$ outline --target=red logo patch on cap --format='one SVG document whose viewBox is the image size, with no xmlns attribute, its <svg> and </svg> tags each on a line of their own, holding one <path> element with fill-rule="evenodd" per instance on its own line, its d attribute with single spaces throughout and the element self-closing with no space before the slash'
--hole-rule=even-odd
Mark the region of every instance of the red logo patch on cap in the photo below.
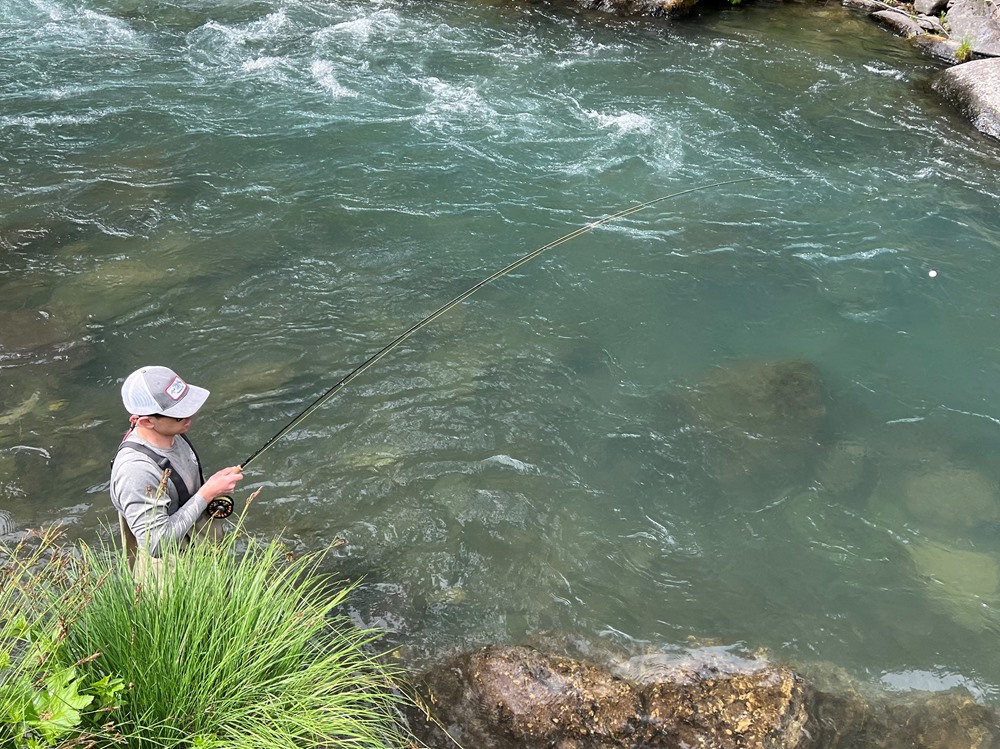
<svg viewBox="0 0 1000 749">
<path fill-rule="evenodd" d="M 183 381 L 180 377 L 175 375 L 173 379 L 169 384 L 165 390 L 165 392 L 172 400 L 177 401 L 181 399 L 188 388 L 187 383 Z"/>
</svg>

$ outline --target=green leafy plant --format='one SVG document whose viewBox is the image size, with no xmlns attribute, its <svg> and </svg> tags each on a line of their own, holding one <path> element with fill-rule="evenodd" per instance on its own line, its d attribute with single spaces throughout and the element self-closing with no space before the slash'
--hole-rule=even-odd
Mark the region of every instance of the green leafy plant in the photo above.
<svg viewBox="0 0 1000 749">
<path fill-rule="evenodd" d="M 66 573 L 71 562 L 57 542 L 58 532 L 26 535 L 14 548 L 0 549 L 0 746 L 36 749 L 59 746 L 68 740 L 90 735 L 90 728 L 98 724 L 104 710 L 111 702 L 120 685 L 111 679 L 92 683 L 77 671 L 80 664 L 70 658 L 65 644 L 66 622 L 64 614 L 78 609 L 80 588 Z"/>
</svg>

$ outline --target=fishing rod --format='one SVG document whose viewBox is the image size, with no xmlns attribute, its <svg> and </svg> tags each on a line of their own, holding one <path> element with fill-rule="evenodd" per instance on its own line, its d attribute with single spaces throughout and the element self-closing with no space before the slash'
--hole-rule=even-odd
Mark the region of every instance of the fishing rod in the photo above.
<svg viewBox="0 0 1000 749">
<path fill-rule="evenodd" d="M 630 215 L 662 202 L 690 193 L 751 181 L 767 179 L 761 176 L 735 179 L 689 188 L 650 200 L 619 211 L 577 229 L 532 251 L 491 274 L 410 327 L 351 371 L 292 419 L 240 465 L 243 470 L 262 454 L 332 398 L 351 382 L 381 360 L 414 334 L 431 323 L 487 285 L 519 268 L 548 250 L 570 241 L 604 224 Z"/>
</svg>

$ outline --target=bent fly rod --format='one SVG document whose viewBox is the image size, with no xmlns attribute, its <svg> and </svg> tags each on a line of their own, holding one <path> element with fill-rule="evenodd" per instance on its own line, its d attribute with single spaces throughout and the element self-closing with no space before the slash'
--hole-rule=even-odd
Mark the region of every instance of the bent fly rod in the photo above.
<svg viewBox="0 0 1000 749">
<path fill-rule="evenodd" d="M 410 327 L 351 371 L 298 414 L 239 466 L 243 470 L 263 453 L 336 395 L 351 382 L 381 360 L 414 334 L 431 323 L 487 285 L 519 268 L 548 250 L 570 241 L 604 224 L 630 215 L 662 202 L 690 193 L 766 178 L 759 176 L 735 179 L 689 188 L 656 198 L 619 211 L 581 227 L 532 251 L 491 274 Z"/>
</svg>

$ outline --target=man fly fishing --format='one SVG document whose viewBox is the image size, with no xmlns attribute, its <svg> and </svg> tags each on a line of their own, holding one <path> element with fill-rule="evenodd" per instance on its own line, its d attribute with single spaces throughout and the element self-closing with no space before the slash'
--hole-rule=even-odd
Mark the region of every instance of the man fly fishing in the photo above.
<svg viewBox="0 0 1000 749">
<path fill-rule="evenodd" d="M 159 366 L 146 366 L 127 376 L 121 390 L 122 401 L 130 416 L 130 428 L 124 437 L 112 465 L 110 487 L 112 503 L 118 512 L 123 544 L 128 552 L 129 562 L 138 576 L 157 569 L 169 552 L 186 547 L 194 534 L 209 524 L 212 518 L 228 515 L 225 495 L 232 491 L 243 477 L 241 466 L 226 467 L 204 480 L 199 458 L 186 434 L 192 425 L 192 420 L 210 395 L 208 390 L 187 383 L 170 368 Z"/>
<path fill-rule="evenodd" d="M 124 438 L 113 463 L 111 479 L 111 499 L 119 514 L 123 540 L 132 562 L 147 559 L 156 568 L 169 543 L 183 548 L 200 522 L 229 515 L 233 503 L 225 496 L 243 477 L 241 471 L 354 380 L 420 330 L 492 282 L 516 270 L 548 250 L 572 240 L 607 223 L 677 197 L 707 189 L 764 179 L 756 176 L 728 180 L 681 190 L 619 211 L 577 229 L 538 248 L 499 269 L 414 324 L 351 371 L 312 402 L 239 465 L 226 468 L 203 480 L 200 462 L 186 434 L 191 425 L 191 419 L 208 398 L 209 391 L 186 383 L 171 368 L 148 366 L 130 374 L 122 388 L 122 400 L 130 416 L 131 428 Z"/>
</svg>

